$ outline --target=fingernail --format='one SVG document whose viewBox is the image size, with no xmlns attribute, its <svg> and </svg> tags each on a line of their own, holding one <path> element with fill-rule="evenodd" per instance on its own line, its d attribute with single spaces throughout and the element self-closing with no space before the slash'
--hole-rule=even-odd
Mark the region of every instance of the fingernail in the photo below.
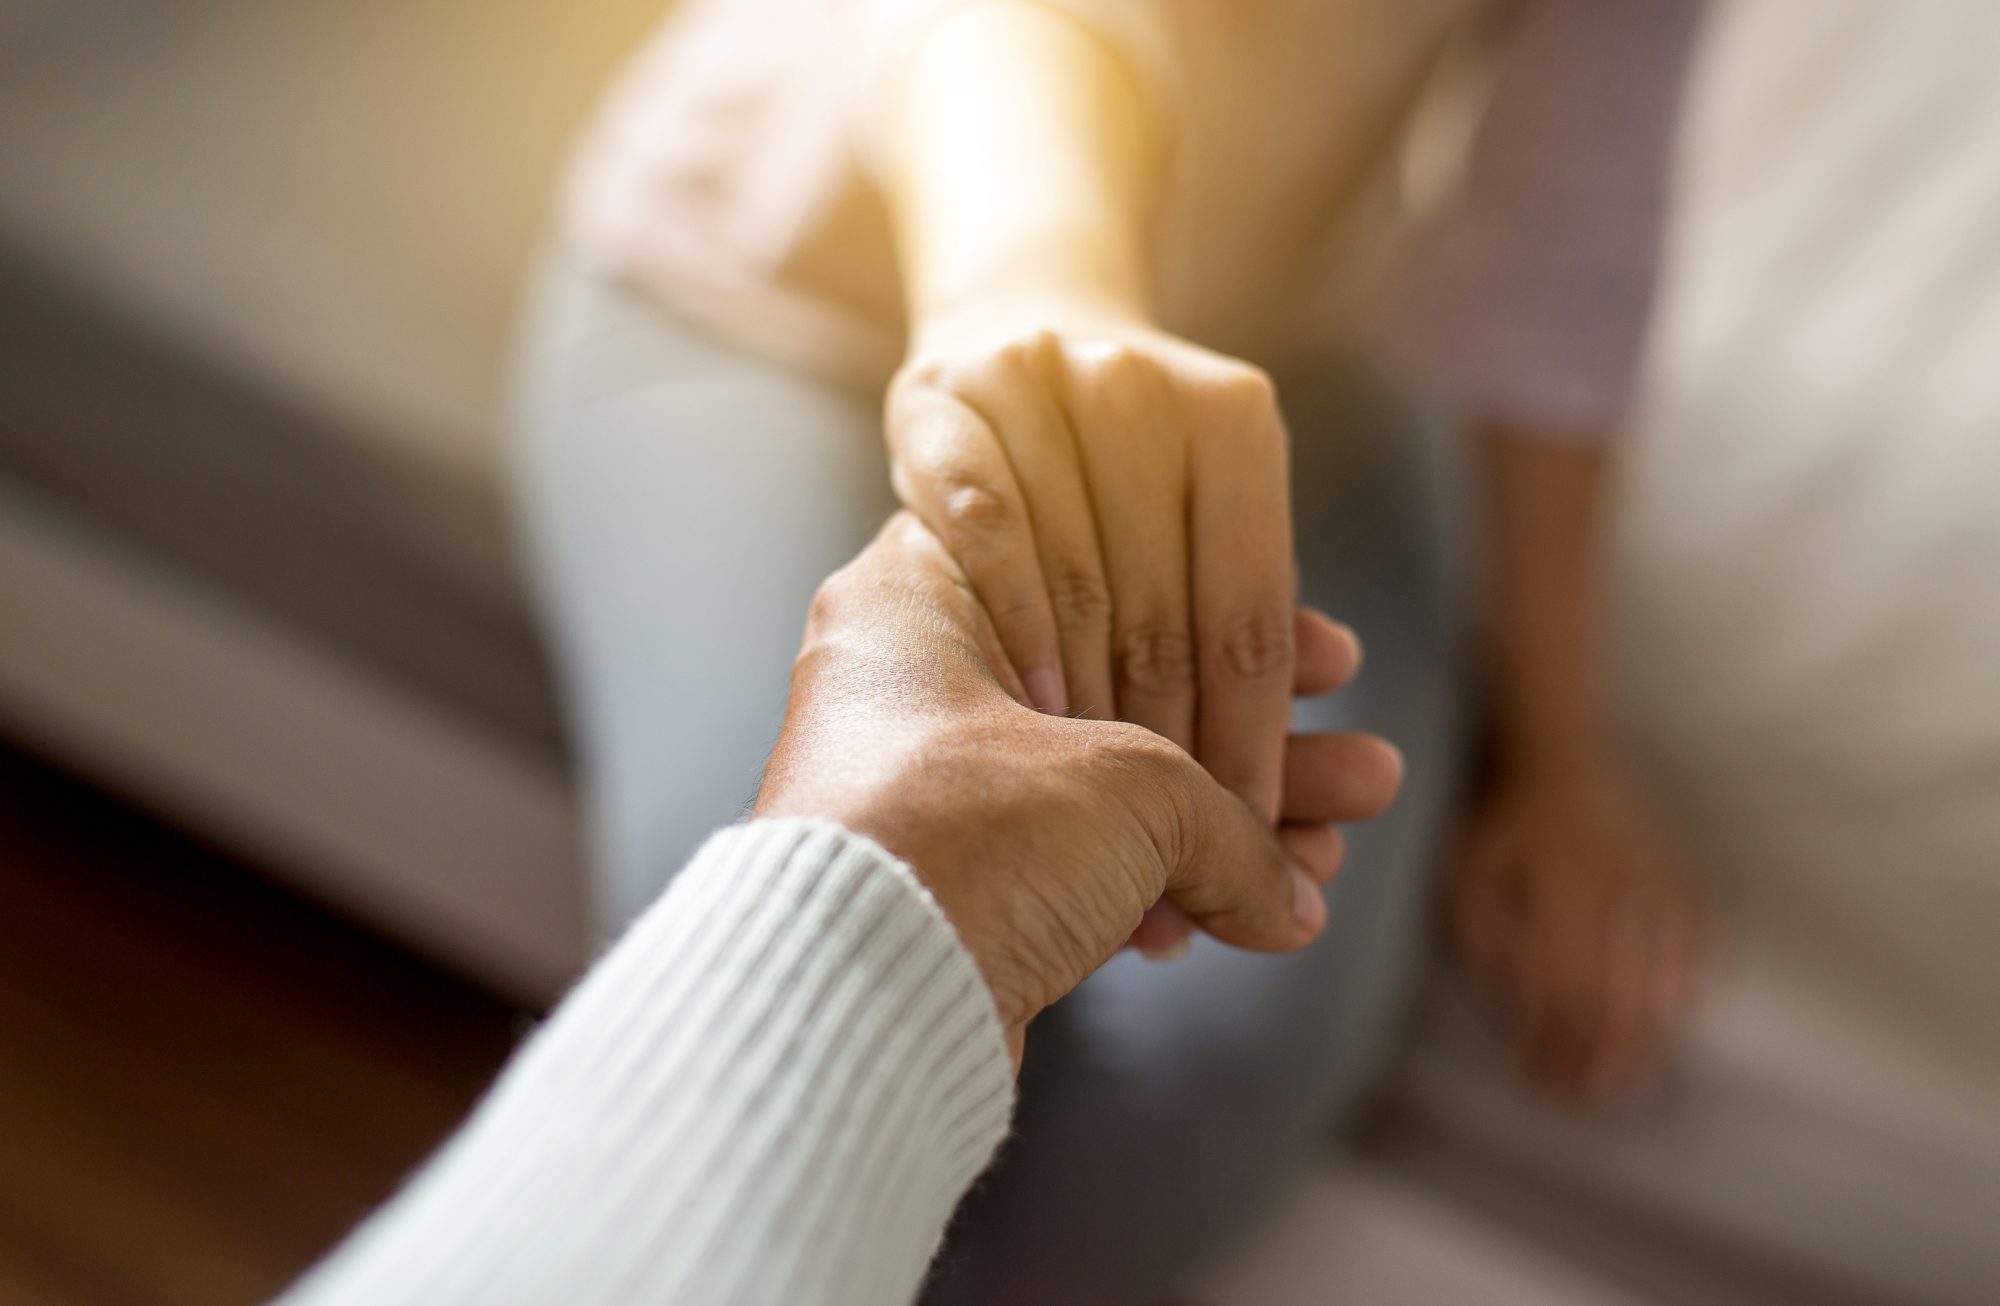
<svg viewBox="0 0 2000 1306">
<path fill-rule="evenodd" d="M 1148 961 L 1161 963 L 1176 961 L 1188 955 L 1191 949 L 1191 936 L 1184 936 L 1170 943 L 1140 948 L 1140 952 Z"/>
<path fill-rule="evenodd" d="M 1315 934 L 1324 925 L 1326 917 L 1326 907 L 1321 888 L 1305 870 L 1294 866 L 1294 914 L 1299 923 Z"/>
<path fill-rule="evenodd" d="M 1066 685 L 1060 666 L 1040 666 L 1028 672 L 1022 681 L 1032 703 L 1041 712 L 1054 715 L 1066 715 L 1068 711 Z"/>
</svg>

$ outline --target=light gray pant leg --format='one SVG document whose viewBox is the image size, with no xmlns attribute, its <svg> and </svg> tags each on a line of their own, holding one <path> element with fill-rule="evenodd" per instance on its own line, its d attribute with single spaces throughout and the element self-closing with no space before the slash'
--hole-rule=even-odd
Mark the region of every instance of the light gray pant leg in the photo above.
<svg viewBox="0 0 2000 1306">
<path fill-rule="evenodd" d="M 1224 1248 L 1295 1168 L 1318 1149 L 1333 1119 L 1370 1084 L 1426 938 L 1431 875 L 1453 790 L 1460 729 L 1457 617 L 1453 436 L 1433 414 L 1370 386 L 1356 374 L 1333 369 L 1282 389 L 1294 434 L 1297 531 L 1306 600 L 1355 625 L 1366 647 L 1366 668 L 1343 694 L 1303 708 L 1302 726 L 1375 729 L 1405 749 L 1407 788 L 1384 818 L 1348 830 L 1348 863 L 1329 891 L 1329 928 L 1310 949 L 1282 959 L 1249 954 L 1200 938 L 1187 958 L 1164 966 L 1124 953 L 1031 1030 L 1016 1135 L 966 1208 L 933 1287 L 931 1301 L 984 1306 L 1120 1306 L 1161 1301 Z"/>
<path fill-rule="evenodd" d="M 560 262 L 545 279 L 529 320 L 516 397 L 516 492 L 529 561 L 544 606 L 585 794 L 602 924 L 610 934 L 643 909 L 710 831 L 743 815 L 777 733 L 809 603 L 821 579 L 856 554 L 893 508 L 874 401 L 705 338 L 639 295 Z"/>
</svg>

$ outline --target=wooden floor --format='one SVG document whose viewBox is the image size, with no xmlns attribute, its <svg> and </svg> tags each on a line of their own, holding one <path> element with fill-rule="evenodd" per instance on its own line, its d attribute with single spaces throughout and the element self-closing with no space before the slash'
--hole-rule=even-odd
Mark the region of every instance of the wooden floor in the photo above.
<svg viewBox="0 0 2000 1306">
<path fill-rule="evenodd" d="M 15 754 L 0 750 L 0 1302 L 10 1306 L 123 1306 L 127 1303 L 254 1303 L 273 1294 L 385 1194 L 461 1115 L 524 1027 L 524 1016 L 500 1001 L 418 962 L 272 886 L 241 866 Z"/>
</svg>

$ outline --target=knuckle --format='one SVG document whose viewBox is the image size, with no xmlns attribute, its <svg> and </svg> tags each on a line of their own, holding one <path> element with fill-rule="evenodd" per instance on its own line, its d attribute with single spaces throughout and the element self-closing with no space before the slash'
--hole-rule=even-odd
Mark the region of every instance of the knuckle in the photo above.
<svg viewBox="0 0 2000 1306">
<path fill-rule="evenodd" d="M 840 613 L 840 584 L 837 575 L 823 582 L 814 594 L 808 609 L 806 628 L 808 639 L 819 634 L 837 623 Z"/>
<path fill-rule="evenodd" d="M 1244 362 L 1231 367 L 1218 386 L 1219 395 L 1233 404 L 1248 409 L 1262 409 L 1276 406 L 1277 388 L 1272 376 L 1260 367 Z"/>
<path fill-rule="evenodd" d="M 1262 604 L 1240 612 L 1224 623 L 1220 635 L 1219 650 L 1223 664 L 1232 675 L 1247 680 L 1267 680 L 1289 672 L 1292 660 L 1291 625 L 1289 615 L 1274 604 Z"/>
<path fill-rule="evenodd" d="M 966 537 L 988 536 L 1008 529 L 1015 521 L 1015 512 L 1007 497 L 988 486 L 963 478 L 946 478 L 939 490 L 939 507 L 945 532 L 956 542 Z"/>
<path fill-rule="evenodd" d="M 1114 721 L 1089 723 L 1097 733 L 1102 756 L 1129 782 L 1131 797 L 1159 803 L 1161 816 L 1178 816 L 1178 810 L 1188 805 L 1181 800 L 1187 788 L 1189 768 L 1199 767 L 1187 753 L 1163 737 L 1138 725 Z"/>
<path fill-rule="evenodd" d="M 1119 640 L 1117 667 L 1120 685 L 1143 693 L 1164 696 L 1186 692 L 1192 688 L 1196 677 L 1196 651 L 1192 640 L 1186 632 L 1162 626 L 1146 626 L 1127 631 Z"/>
<path fill-rule="evenodd" d="M 860 564 L 857 560 L 850 562 L 825 578 L 816 590 L 808 608 L 806 628 L 808 640 L 817 637 L 838 626 L 851 608 L 850 595 L 861 582 L 856 574 Z"/>
<path fill-rule="evenodd" d="M 1118 755 L 1140 769 L 1177 768 L 1187 758 L 1185 753 L 1163 737 L 1137 724 L 1115 721 L 1092 723 L 1091 728 L 1099 732 Z"/>
<path fill-rule="evenodd" d="M 1109 391 L 1123 391 L 1144 383 L 1155 374 L 1153 359 L 1143 351 L 1128 344 L 1115 343 L 1096 347 L 1087 356 L 1086 370 L 1095 384 Z"/>
<path fill-rule="evenodd" d="M 1096 573 L 1073 568 L 1060 570 L 1049 579 L 1049 598 L 1059 624 L 1068 629 L 1094 629 L 1108 626 L 1112 618 L 1113 600 L 1104 579 Z"/>
<path fill-rule="evenodd" d="M 994 362 L 1018 376 L 1036 376 L 1060 347 L 1060 339 L 1053 330 L 1045 327 L 1035 327 L 1022 332 L 1008 339 L 994 351 Z"/>
<path fill-rule="evenodd" d="M 891 406 L 924 390 L 938 386 L 945 379 L 946 365 L 943 359 L 936 357 L 922 357 L 906 362 L 892 377 L 886 395 Z"/>
<path fill-rule="evenodd" d="M 1268 373 L 1254 365 L 1233 363 L 1202 386 L 1203 409 L 1210 416 L 1207 425 L 1219 433 L 1226 432 L 1232 442 L 1279 440 L 1283 428 L 1278 412 L 1277 385 Z"/>
</svg>

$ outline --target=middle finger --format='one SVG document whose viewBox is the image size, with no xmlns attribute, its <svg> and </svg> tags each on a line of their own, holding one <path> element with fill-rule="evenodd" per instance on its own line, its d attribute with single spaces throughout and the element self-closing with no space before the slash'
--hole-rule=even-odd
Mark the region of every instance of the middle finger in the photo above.
<svg viewBox="0 0 2000 1306">
<path fill-rule="evenodd" d="M 1118 718 L 1146 727 L 1190 751 L 1194 748 L 1196 653 L 1190 627 L 1186 525 L 1186 461 L 1178 411 L 1165 380 L 1148 359 L 1109 346 L 1078 361 L 1066 395 L 1069 416 L 1089 437 L 1078 441 L 1112 598 L 1110 669 Z"/>
</svg>

